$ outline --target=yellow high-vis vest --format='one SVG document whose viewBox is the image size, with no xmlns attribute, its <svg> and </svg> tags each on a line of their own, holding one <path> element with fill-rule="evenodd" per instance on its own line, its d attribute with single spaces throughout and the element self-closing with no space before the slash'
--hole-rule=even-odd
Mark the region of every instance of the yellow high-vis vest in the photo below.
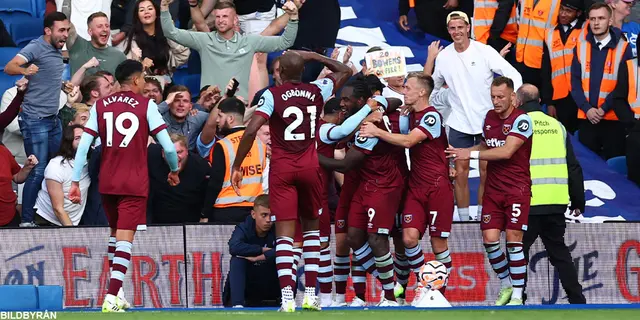
<svg viewBox="0 0 640 320">
<path fill-rule="evenodd" d="M 231 168 L 235 160 L 237 149 L 244 131 L 245 130 L 239 130 L 215 142 L 221 145 L 224 152 L 226 166 L 224 180 L 221 190 L 214 204 L 214 208 L 222 208 L 242 206 L 252 206 L 255 198 L 263 193 L 262 182 L 262 174 L 266 164 L 266 146 L 258 139 L 255 140 L 250 151 L 242 163 L 241 170 L 243 174 L 243 178 L 240 190 L 240 197 L 234 190 L 230 182 L 231 172 Z M 213 153 L 213 147 L 211 153 Z"/>
<path fill-rule="evenodd" d="M 568 169 L 566 159 L 566 131 L 560 122 L 540 111 L 536 111 L 528 113 L 533 122 L 533 136 L 534 136 L 530 161 L 530 170 L 532 182 L 531 189 L 532 193 L 531 206 L 542 205 L 567 205 L 569 201 L 568 176 Z"/>
</svg>

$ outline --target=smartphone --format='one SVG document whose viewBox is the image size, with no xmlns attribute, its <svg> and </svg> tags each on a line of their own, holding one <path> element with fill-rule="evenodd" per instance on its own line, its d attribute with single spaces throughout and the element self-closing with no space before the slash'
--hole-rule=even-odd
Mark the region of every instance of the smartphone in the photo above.
<svg viewBox="0 0 640 320">
<path fill-rule="evenodd" d="M 232 88 L 226 92 L 226 96 L 228 97 L 232 97 L 235 95 L 239 85 L 238 79 L 237 81 L 235 78 L 232 78 L 233 84 Z"/>
</svg>

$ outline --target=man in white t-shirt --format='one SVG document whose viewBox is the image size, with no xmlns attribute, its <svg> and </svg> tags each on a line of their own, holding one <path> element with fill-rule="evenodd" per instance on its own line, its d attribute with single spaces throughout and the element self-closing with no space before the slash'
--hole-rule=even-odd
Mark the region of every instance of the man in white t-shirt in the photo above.
<svg viewBox="0 0 640 320">
<path fill-rule="evenodd" d="M 486 113 L 493 108 L 490 92 L 491 85 L 495 73 L 510 78 L 514 81 L 516 91 L 522 84 L 522 78 L 516 69 L 512 66 L 493 48 L 469 38 L 470 32 L 470 25 L 468 16 L 462 11 L 453 11 L 447 17 L 447 28 L 454 42 L 437 55 L 433 77 L 435 84 L 430 103 L 433 104 L 446 82 L 448 86 L 448 102 L 451 108 L 451 112 L 445 124 L 449 127 L 449 144 L 456 148 L 468 148 L 480 143 L 482 138 L 482 126 Z M 455 197 L 460 221 L 469 221 L 469 208 L 470 198 L 468 185 L 469 161 L 456 161 Z M 486 162 L 480 161 L 481 184 L 478 193 L 479 205 L 477 211 L 481 212 L 481 200 L 486 172 Z"/>
<path fill-rule="evenodd" d="M 104 12 L 109 18 L 111 13 L 111 6 L 112 0 L 55 0 L 57 11 L 64 12 L 73 12 L 70 18 L 70 21 L 76 28 L 77 35 L 88 41 L 91 41 L 88 31 L 87 20 L 90 15 L 97 12 Z M 111 45 L 111 40 L 109 36 L 108 45 Z M 66 8 L 70 8 L 71 11 L 67 11 Z"/>
</svg>

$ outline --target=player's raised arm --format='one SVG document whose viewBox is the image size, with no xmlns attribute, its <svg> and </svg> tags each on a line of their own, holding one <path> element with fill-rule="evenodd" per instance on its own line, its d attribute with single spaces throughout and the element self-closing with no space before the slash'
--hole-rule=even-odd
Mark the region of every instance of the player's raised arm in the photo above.
<svg viewBox="0 0 640 320">
<path fill-rule="evenodd" d="M 378 110 L 377 100 L 370 98 L 364 106 L 359 111 L 348 118 L 340 125 L 338 125 L 327 123 L 320 127 L 319 134 L 321 141 L 327 144 L 333 144 L 352 134 L 365 119 L 369 114 L 370 112 Z"/>
<path fill-rule="evenodd" d="M 353 74 L 353 72 L 350 67 L 336 60 L 334 60 L 314 52 L 303 51 L 299 51 L 293 50 L 302 56 L 305 61 L 314 60 L 320 62 L 332 72 L 327 78 L 317 80 L 311 83 L 313 83 L 317 85 L 326 82 L 327 86 L 329 83 L 324 80 L 330 79 L 331 83 L 331 93 L 325 97 L 325 101 L 328 100 L 328 97 L 334 94 L 336 90 L 343 86 Z M 320 88 L 323 90 L 323 97 L 325 91 L 323 87 Z"/>
<path fill-rule="evenodd" d="M 70 201 L 77 204 L 81 202 L 81 195 L 79 186 L 79 182 L 82 174 L 82 171 L 87 161 L 87 154 L 94 140 L 98 135 L 98 128 L 96 108 L 95 102 L 90 111 L 89 119 L 86 124 L 77 149 L 74 162 L 71 187 L 68 196 Z"/>
<path fill-rule="evenodd" d="M 522 114 L 515 119 L 514 125 L 508 135 L 503 146 L 491 149 L 487 149 L 485 142 L 480 145 L 480 149 L 473 150 L 473 148 L 469 149 L 461 149 L 449 148 L 445 151 L 448 155 L 448 158 L 452 158 L 455 160 L 462 160 L 475 159 L 492 161 L 499 160 L 505 160 L 510 159 L 515 152 L 533 135 L 532 122 L 530 118 L 527 114 Z"/>
</svg>

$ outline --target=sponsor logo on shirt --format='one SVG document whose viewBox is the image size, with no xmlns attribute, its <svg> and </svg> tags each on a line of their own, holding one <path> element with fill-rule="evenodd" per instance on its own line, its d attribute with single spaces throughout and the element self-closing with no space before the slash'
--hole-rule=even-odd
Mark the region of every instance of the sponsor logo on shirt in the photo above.
<svg viewBox="0 0 640 320">
<path fill-rule="evenodd" d="M 530 125 L 528 121 L 526 120 L 522 120 L 518 123 L 517 127 L 520 132 L 526 132 L 529 128 Z"/>
<path fill-rule="evenodd" d="M 499 147 L 504 146 L 505 142 L 505 140 L 500 140 L 496 138 L 489 138 L 491 139 L 487 139 L 486 142 L 487 146 L 492 147 Z"/>
<path fill-rule="evenodd" d="M 356 140 L 357 140 L 358 143 L 365 143 L 368 139 L 367 137 L 359 136 L 358 136 Z"/>
<path fill-rule="evenodd" d="M 432 115 L 427 115 L 429 116 L 425 117 L 424 123 L 428 126 L 434 126 L 436 123 L 436 118 Z"/>
</svg>

